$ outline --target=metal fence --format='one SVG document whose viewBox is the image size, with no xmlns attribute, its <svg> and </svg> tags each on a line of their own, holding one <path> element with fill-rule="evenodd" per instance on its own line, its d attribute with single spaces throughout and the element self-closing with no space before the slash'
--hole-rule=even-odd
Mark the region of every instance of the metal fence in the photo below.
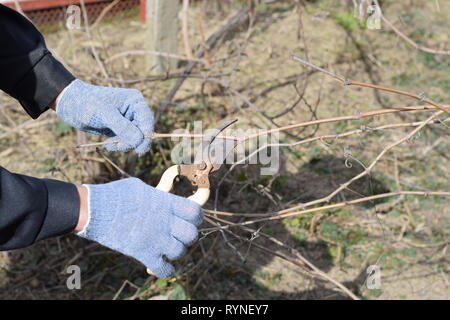
<svg viewBox="0 0 450 320">
<path fill-rule="evenodd" d="M 81 4 L 79 0 L 31 0 L 23 1 L 24 0 L 18 2 L 20 6 L 21 10 L 23 10 L 33 23 L 37 25 L 44 25 L 62 21 L 64 21 L 66 16 L 66 10 L 68 6 L 73 4 L 77 5 Z M 111 0 L 85 0 L 86 11 L 87 11 L 89 18 L 94 19 L 99 16 L 104 9 L 114 1 Z M 132 9 L 140 7 L 140 0 L 120 0 L 105 14 L 110 16 L 120 12 L 128 11 Z M 17 9 L 14 1 L 1 1 L 1 3 L 14 9 Z"/>
</svg>

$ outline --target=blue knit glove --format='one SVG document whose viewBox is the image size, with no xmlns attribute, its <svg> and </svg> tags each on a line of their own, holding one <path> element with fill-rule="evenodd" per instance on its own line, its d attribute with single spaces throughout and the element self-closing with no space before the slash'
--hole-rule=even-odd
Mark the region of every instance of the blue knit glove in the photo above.
<svg viewBox="0 0 450 320">
<path fill-rule="evenodd" d="M 101 185 L 86 185 L 89 190 L 89 221 L 87 225 L 78 235 L 84 238 L 92 240 L 112 249 L 134 258 L 141 262 L 157 276 L 162 278 L 171 276 L 174 272 L 174 267 L 162 258 L 164 256 L 171 260 L 179 259 L 185 252 L 185 246 L 196 240 L 198 233 L 196 226 L 201 223 L 203 216 L 201 207 L 191 200 L 158 190 L 148 185 L 136 178 L 129 178 Z"/>
<path fill-rule="evenodd" d="M 144 136 L 152 132 L 154 128 L 154 120 L 153 115 L 142 94 L 138 90 L 132 89 L 113 88 L 90 85 L 80 80 L 74 80 L 63 92 L 57 101 L 56 108 L 57 115 L 64 121 L 75 128 L 90 133 L 109 136 L 109 140 L 120 140 L 124 142 L 104 145 L 107 151 L 128 151 L 134 149 L 139 154 L 143 154 L 148 151 L 151 143 L 151 139 L 144 139 Z"/>
</svg>

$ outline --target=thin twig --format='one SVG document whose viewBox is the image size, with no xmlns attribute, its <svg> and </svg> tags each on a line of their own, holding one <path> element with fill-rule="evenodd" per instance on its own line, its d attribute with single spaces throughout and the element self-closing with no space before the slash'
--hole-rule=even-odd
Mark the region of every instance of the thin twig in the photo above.
<svg viewBox="0 0 450 320">
<path fill-rule="evenodd" d="M 447 113 L 450 114 L 450 111 L 445 108 L 445 107 L 438 104 L 426 98 L 426 97 L 423 93 L 419 94 L 415 94 L 404 91 L 399 90 L 378 85 L 355 81 L 350 80 L 343 77 L 330 72 L 311 63 L 294 55 L 291 55 L 292 59 L 302 64 L 326 74 L 341 82 L 343 84 L 348 86 L 352 85 L 357 86 L 370 88 L 388 92 L 397 94 L 407 96 L 426 103 L 432 105 L 438 109 Z"/>
<path fill-rule="evenodd" d="M 257 213 L 253 214 L 253 217 L 261 217 L 261 218 L 240 223 L 236 223 L 228 225 L 226 228 L 234 226 L 244 226 L 260 222 L 277 220 L 301 215 L 310 213 L 339 208 L 347 206 L 384 198 L 407 195 L 422 196 L 426 197 L 431 196 L 441 196 L 450 197 L 450 192 L 444 192 L 432 191 L 428 192 L 414 191 L 398 191 L 396 192 L 384 193 L 348 201 L 341 202 L 333 204 L 304 210 L 282 213 L 285 211 L 280 211 L 273 213 Z M 243 214 L 238 213 L 224 212 L 212 210 L 205 210 L 203 211 L 207 214 L 229 216 L 242 216 Z M 207 228 L 205 229 L 201 229 L 202 232 L 216 230 Z M 304 207 L 308 206 L 306 203 Z M 245 215 L 247 218 L 249 215 Z"/>
<path fill-rule="evenodd" d="M 188 18 L 189 8 L 189 0 L 183 0 L 182 15 L 182 26 L 183 40 L 185 52 L 186 56 L 190 59 L 194 58 L 193 57 L 192 54 L 192 50 L 190 45 L 189 34 L 189 25 Z"/>
<path fill-rule="evenodd" d="M 133 55 L 153 55 L 171 58 L 181 60 L 194 62 L 199 63 L 206 65 L 209 65 L 208 61 L 201 59 L 185 56 L 183 56 L 171 53 L 167 53 L 149 50 L 130 50 L 132 51 L 127 51 L 116 54 L 106 60 L 107 61 L 104 62 L 108 64 L 115 60 L 119 58 L 128 56 Z"/>
<path fill-rule="evenodd" d="M 392 23 L 385 17 L 378 2 L 378 0 L 374 0 L 379 9 L 380 14 L 382 19 L 384 23 L 400 37 L 411 45 L 418 50 L 429 53 L 433 54 L 442 55 L 450 55 L 450 51 L 448 50 L 441 50 L 433 49 L 420 45 L 402 32 Z"/>
<path fill-rule="evenodd" d="M 105 79 L 109 79 L 109 75 L 106 68 L 97 51 L 95 47 L 96 46 L 90 45 L 92 53 Z M 87 34 L 88 39 L 92 41 L 93 39 L 91 32 L 88 16 L 87 11 L 85 5 L 85 0 L 80 0 L 85 26 L 86 36 Z"/>
<path fill-rule="evenodd" d="M 255 247 L 265 252 L 279 257 L 296 265 L 300 267 L 309 275 L 314 277 L 318 277 L 330 282 L 333 284 L 352 299 L 355 300 L 360 300 L 357 296 L 342 284 L 338 281 L 334 279 L 318 268 L 312 263 L 305 258 L 300 252 L 292 247 L 287 245 L 281 241 L 274 237 L 257 230 L 242 226 L 238 227 L 243 230 L 251 233 L 252 235 L 256 234 L 265 238 L 275 244 L 287 250 L 296 257 L 294 258 L 290 257 L 282 253 L 274 251 L 253 241 L 253 236 L 251 240 L 234 234 L 232 234 L 241 240 L 248 241 Z M 215 217 L 211 217 L 214 219 L 228 225 L 233 224 L 226 220 Z"/>
<path fill-rule="evenodd" d="M 112 2 L 104 8 L 96 20 L 91 26 L 91 30 L 95 29 L 100 23 L 109 11 L 115 7 L 120 1 L 121 0 L 115 0 Z"/>
</svg>

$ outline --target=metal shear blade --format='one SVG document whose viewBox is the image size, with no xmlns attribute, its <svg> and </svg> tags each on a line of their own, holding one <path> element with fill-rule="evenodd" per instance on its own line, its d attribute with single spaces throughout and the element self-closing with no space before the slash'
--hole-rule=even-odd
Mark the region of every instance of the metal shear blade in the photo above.
<svg viewBox="0 0 450 320">
<path fill-rule="evenodd" d="M 212 172 L 219 170 L 227 157 L 234 149 L 237 144 L 237 140 L 225 139 L 216 140 L 217 136 L 228 127 L 237 121 L 237 119 L 233 119 L 224 122 L 213 129 L 207 130 L 209 131 L 202 140 L 198 148 L 194 158 L 194 164 L 188 165 L 180 165 L 180 175 L 186 176 L 190 180 L 193 185 L 204 188 L 209 188 L 209 180 L 208 176 Z"/>
</svg>

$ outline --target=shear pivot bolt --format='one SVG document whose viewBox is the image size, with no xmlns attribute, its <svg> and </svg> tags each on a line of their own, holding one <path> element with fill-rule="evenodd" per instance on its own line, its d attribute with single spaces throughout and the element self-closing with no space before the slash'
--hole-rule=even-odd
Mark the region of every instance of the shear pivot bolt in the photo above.
<svg viewBox="0 0 450 320">
<path fill-rule="evenodd" d="M 206 169 L 207 166 L 205 162 L 203 160 L 202 163 L 201 163 L 197 165 L 198 169 L 202 170 Z"/>
</svg>

